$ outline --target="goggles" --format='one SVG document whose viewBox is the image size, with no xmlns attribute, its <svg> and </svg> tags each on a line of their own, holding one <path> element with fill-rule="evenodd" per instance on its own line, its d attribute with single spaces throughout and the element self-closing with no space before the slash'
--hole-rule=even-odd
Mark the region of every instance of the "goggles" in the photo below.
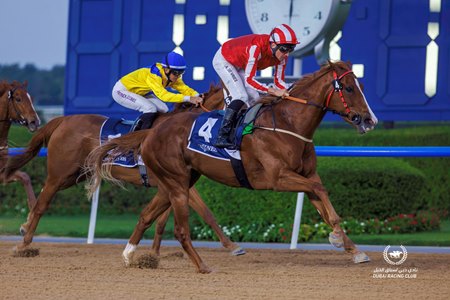
<svg viewBox="0 0 450 300">
<path fill-rule="evenodd" d="M 283 54 L 288 53 L 289 53 L 293 52 L 296 46 L 295 44 L 282 44 L 278 45 L 278 50 L 280 50 L 280 52 L 285 53 Z"/>
<path fill-rule="evenodd" d="M 185 70 L 170 69 L 170 72 L 175 76 L 179 76 L 183 74 L 184 74 Z"/>
</svg>

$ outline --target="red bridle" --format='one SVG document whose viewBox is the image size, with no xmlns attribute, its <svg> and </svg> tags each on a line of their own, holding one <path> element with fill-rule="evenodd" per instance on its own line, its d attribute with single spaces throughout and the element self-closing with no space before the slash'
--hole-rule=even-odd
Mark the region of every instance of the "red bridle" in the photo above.
<svg viewBox="0 0 450 300">
<path fill-rule="evenodd" d="M 349 70 L 345 72 L 338 77 L 336 71 L 333 70 L 333 78 L 334 76 L 333 84 L 333 88 L 328 95 L 327 100 L 324 108 L 328 108 L 331 98 L 334 92 L 339 92 L 340 99 L 343 104 L 345 108 L 346 113 L 349 114 L 350 112 L 350 108 L 349 110 L 348 105 L 345 100 L 342 91 L 343 87 L 340 81 L 342 78 L 348 74 L 353 73 L 353 71 Z"/>
</svg>

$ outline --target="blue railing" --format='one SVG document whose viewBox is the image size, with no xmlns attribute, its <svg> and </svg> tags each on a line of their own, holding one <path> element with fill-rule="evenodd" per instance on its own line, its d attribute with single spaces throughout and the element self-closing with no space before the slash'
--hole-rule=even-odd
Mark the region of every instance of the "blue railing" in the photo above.
<svg viewBox="0 0 450 300">
<path fill-rule="evenodd" d="M 411 146 L 393 147 L 384 147 L 362 146 L 315 146 L 317 156 L 358 157 L 450 157 L 450 146 L 436 146 L 424 147 L 420 146 L 416 147 Z M 22 153 L 26 148 L 9 148 L 9 155 L 13 156 Z M 47 156 L 47 148 L 42 148 L 37 156 L 42 157 Z"/>
</svg>

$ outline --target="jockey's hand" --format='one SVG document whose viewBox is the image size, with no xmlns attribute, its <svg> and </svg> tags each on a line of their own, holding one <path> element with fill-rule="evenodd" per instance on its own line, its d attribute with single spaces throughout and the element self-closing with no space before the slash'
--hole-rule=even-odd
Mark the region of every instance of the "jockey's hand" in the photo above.
<svg viewBox="0 0 450 300">
<path fill-rule="evenodd" d="M 203 98 L 202 98 L 198 96 L 191 96 L 189 102 L 195 104 L 196 108 L 197 107 L 201 104 L 203 103 Z"/>
<path fill-rule="evenodd" d="M 271 95 L 279 97 L 284 97 L 289 96 L 289 94 L 286 89 L 282 89 L 272 88 L 272 87 L 268 89 L 268 93 Z"/>
</svg>

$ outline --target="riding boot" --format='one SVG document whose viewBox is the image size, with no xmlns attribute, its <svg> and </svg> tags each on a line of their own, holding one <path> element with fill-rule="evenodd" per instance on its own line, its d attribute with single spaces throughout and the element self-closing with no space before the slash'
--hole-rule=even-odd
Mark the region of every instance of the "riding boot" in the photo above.
<svg viewBox="0 0 450 300">
<path fill-rule="evenodd" d="M 141 130 L 147 129 L 151 128 L 152 125 L 158 114 L 158 113 L 154 112 L 156 113 L 146 113 L 142 114 L 141 119 L 143 122 L 141 128 Z"/>
<path fill-rule="evenodd" d="M 230 106 L 226 108 L 219 132 L 218 131 L 218 136 L 214 145 L 215 147 L 220 148 L 225 148 L 234 147 L 233 137 L 231 135 L 232 130 L 234 124 L 236 120 L 237 114 L 244 103 L 243 101 L 239 100 L 234 100 L 230 105 Z"/>
<path fill-rule="evenodd" d="M 151 127 L 153 122 L 157 115 L 157 113 L 149 112 L 151 113 L 144 113 L 140 116 L 139 117 L 133 125 L 130 131 L 131 132 L 137 131 L 140 130 L 147 129 Z"/>
</svg>

